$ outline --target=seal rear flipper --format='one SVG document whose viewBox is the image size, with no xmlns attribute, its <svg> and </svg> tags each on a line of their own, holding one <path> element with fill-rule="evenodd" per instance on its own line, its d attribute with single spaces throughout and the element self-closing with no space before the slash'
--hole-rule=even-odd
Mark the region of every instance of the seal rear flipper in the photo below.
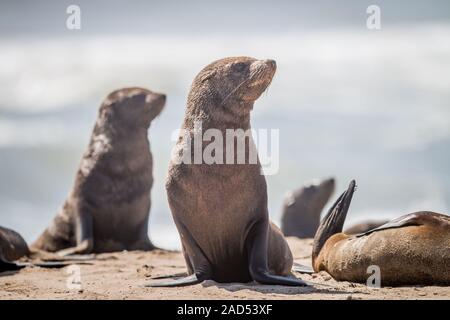
<svg viewBox="0 0 450 320">
<path fill-rule="evenodd" d="M 171 280 L 167 281 L 153 281 L 143 286 L 148 287 L 176 287 L 193 285 L 198 284 L 209 278 L 205 275 L 201 274 L 197 275 L 193 274 L 186 277 Z"/>
<path fill-rule="evenodd" d="M 292 271 L 300 273 L 310 274 L 314 273 L 314 271 L 312 267 L 304 265 L 294 262 L 292 269 Z"/>
<path fill-rule="evenodd" d="M 339 197 L 330 209 L 325 217 L 321 222 L 314 238 L 313 249 L 312 254 L 313 264 L 314 266 L 314 260 L 316 259 L 327 240 L 334 234 L 342 232 L 347 213 L 352 199 L 353 194 L 356 189 L 356 184 L 355 180 L 352 180 L 349 185 L 347 190 Z"/>
</svg>

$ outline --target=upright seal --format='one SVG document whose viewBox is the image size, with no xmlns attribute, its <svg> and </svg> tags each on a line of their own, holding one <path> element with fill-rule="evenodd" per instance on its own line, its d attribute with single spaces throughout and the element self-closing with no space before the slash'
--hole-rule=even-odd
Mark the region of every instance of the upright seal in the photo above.
<svg viewBox="0 0 450 320">
<path fill-rule="evenodd" d="M 187 107 L 180 137 L 175 148 L 175 154 L 170 165 L 166 186 L 170 208 L 180 235 L 189 276 L 183 278 L 160 282 L 154 281 L 147 286 L 178 286 L 198 283 L 210 279 L 220 282 L 248 282 L 254 280 L 263 284 L 302 286 L 306 283 L 290 275 L 293 260 L 291 252 L 280 230 L 270 223 L 267 206 L 267 191 L 265 178 L 261 171 L 261 166 L 257 156 L 251 162 L 252 152 L 256 152 L 251 134 L 245 134 L 250 127 L 250 113 L 255 102 L 270 84 L 277 68 L 274 60 L 258 60 L 247 57 L 233 57 L 216 61 L 205 67 L 194 80 L 188 98 Z M 188 150 L 191 146 L 191 137 L 195 138 L 200 133 L 198 129 L 199 122 L 205 135 L 227 137 L 227 130 L 236 130 L 240 132 L 247 143 L 244 149 L 236 147 L 226 148 L 220 142 L 215 154 L 217 161 L 210 163 L 209 160 L 191 164 L 180 160 L 178 150 Z M 203 155 L 210 151 L 208 142 L 202 141 L 199 149 Z M 245 162 L 238 162 L 241 155 L 245 158 Z"/>
<path fill-rule="evenodd" d="M 379 267 L 381 284 L 389 286 L 408 285 L 450 285 L 450 217 L 446 215 L 427 211 L 415 212 L 393 220 L 377 228 L 361 234 L 350 236 L 341 232 L 355 188 L 355 184 L 353 180 L 347 189 L 336 202 L 322 221 L 314 240 L 312 259 L 313 267 L 316 272 L 323 270 L 328 272 L 335 280 L 357 282 L 366 282 L 369 276 L 368 269 L 371 265 Z"/>
<path fill-rule="evenodd" d="M 155 249 L 148 237 L 148 225 L 150 205 L 150 192 L 153 182 L 152 172 L 153 162 L 148 139 L 148 129 L 152 120 L 159 115 L 165 104 L 165 95 L 140 88 L 125 88 L 110 93 L 101 106 L 88 148 L 83 157 L 76 176 L 74 187 L 64 205 L 51 224 L 31 247 L 52 252 L 59 251 L 60 255 L 117 251 L 126 250 L 150 250 Z"/>
<path fill-rule="evenodd" d="M 294 236 L 300 238 L 313 238 L 320 223 L 320 216 L 323 209 L 335 190 L 335 181 L 333 178 L 329 178 L 316 183 L 305 184 L 302 188 L 288 194 L 284 200 L 282 214 L 281 228 L 285 236 Z"/>
</svg>

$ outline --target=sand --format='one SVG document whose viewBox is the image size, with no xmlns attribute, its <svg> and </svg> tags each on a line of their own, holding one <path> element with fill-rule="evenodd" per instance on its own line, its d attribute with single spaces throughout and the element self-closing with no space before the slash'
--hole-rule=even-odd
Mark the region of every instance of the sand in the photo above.
<svg viewBox="0 0 450 320">
<path fill-rule="evenodd" d="M 153 252 L 122 252 L 97 255 L 97 259 L 88 265 L 71 266 L 60 269 L 47 269 L 36 267 L 28 267 L 15 273 L 0 273 L 0 299 L 284 299 L 405 299 L 450 299 L 450 287 L 427 286 L 403 287 L 392 288 L 388 287 L 378 289 L 370 288 L 364 285 L 345 282 L 335 282 L 326 272 L 310 275 L 295 274 L 308 281 L 316 283 L 313 287 L 300 288 L 292 287 L 260 285 L 255 283 L 243 284 L 239 283 L 221 284 L 211 281 L 206 281 L 201 284 L 179 288 L 147 288 L 142 286 L 148 281 L 150 277 L 177 273 L 185 271 L 184 261 L 181 252 L 170 252 L 157 250 Z M 294 255 L 295 261 L 305 264 L 309 264 L 312 240 L 301 240 L 294 238 L 287 238 Z M 80 277 L 78 283 L 76 275 L 78 269 Z"/>
</svg>

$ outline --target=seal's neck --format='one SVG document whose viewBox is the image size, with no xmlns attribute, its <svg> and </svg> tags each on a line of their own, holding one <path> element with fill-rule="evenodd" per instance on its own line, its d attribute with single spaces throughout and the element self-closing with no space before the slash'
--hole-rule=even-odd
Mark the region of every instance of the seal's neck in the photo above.
<svg viewBox="0 0 450 320">
<path fill-rule="evenodd" d="M 195 123 L 202 123 L 203 130 L 212 129 L 217 129 L 224 132 L 228 129 L 241 129 L 246 130 L 251 128 L 250 121 L 250 111 L 252 110 L 254 102 L 240 102 L 239 107 L 232 109 L 228 106 L 224 106 L 219 103 L 211 103 L 207 101 L 200 101 L 196 103 L 190 103 L 187 108 L 184 125 L 184 128 L 188 130 L 194 129 Z M 235 112 L 235 110 L 243 110 L 240 112 Z"/>
<path fill-rule="evenodd" d="M 102 145 L 103 152 L 123 153 L 130 154 L 137 154 L 146 148 L 149 148 L 148 131 L 146 128 L 137 126 L 133 128 L 127 127 L 122 127 L 118 128 L 113 126 L 106 126 L 96 125 L 93 131 L 91 138 L 90 145 L 95 148 L 98 145 Z"/>
</svg>

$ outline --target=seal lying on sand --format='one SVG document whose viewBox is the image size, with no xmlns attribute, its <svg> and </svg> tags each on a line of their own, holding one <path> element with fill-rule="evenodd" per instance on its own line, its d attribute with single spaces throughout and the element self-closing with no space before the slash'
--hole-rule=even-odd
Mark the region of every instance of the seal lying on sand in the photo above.
<svg viewBox="0 0 450 320">
<path fill-rule="evenodd" d="M 389 222 L 389 220 L 368 220 L 353 225 L 348 228 L 344 230 L 344 233 L 349 234 L 355 234 L 364 233 L 371 230 L 381 226 Z"/>
<path fill-rule="evenodd" d="M 148 237 L 148 224 L 150 204 L 150 191 L 153 183 L 152 172 L 152 161 L 147 132 L 151 122 L 162 110 L 165 104 L 165 95 L 138 88 L 126 88 L 111 92 L 101 106 L 88 148 L 81 161 L 72 192 L 51 224 L 31 247 L 53 252 L 60 251 L 60 255 L 127 250 L 150 250 L 154 248 Z"/>
<path fill-rule="evenodd" d="M 21 267 L 14 263 L 14 261 L 19 259 L 30 254 L 30 251 L 26 242 L 20 234 L 10 229 L 6 228 L 0 226 L 0 271 L 11 270 L 15 270 Z"/>
<path fill-rule="evenodd" d="M 261 174 L 261 166 L 256 156 L 254 163 L 250 163 L 251 152 L 256 152 L 251 134 L 246 137 L 248 148 L 237 150 L 245 155 L 246 162 L 239 165 L 236 145 L 231 149 L 220 147 L 219 153 L 223 151 L 223 159 L 234 159 L 233 164 L 212 163 L 190 164 L 179 160 L 176 150 L 187 150 L 189 142 L 185 135 L 181 135 L 175 147 L 174 157 L 170 165 L 166 186 L 170 208 L 181 239 L 189 276 L 180 279 L 164 281 L 154 281 L 147 286 L 178 286 L 198 283 L 210 279 L 220 282 L 248 282 L 253 280 L 265 284 L 302 286 L 306 283 L 290 275 L 293 259 L 289 248 L 280 230 L 270 223 L 267 206 L 267 194 L 265 177 Z M 227 129 L 250 129 L 250 112 L 255 101 L 268 87 L 276 70 L 276 63 L 272 60 L 258 60 L 247 57 L 233 57 L 216 61 L 205 67 L 194 80 L 188 97 L 187 108 L 182 128 L 191 137 L 197 134 L 195 123 L 201 122 L 203 130 L 211 129 L 225 137 Z M 201 150 L 206 150 L 204 141 Z"/>
<path fill-rule="evenodd" d="M 29 248 L 26 242 L 20 234 L 13 230 L 0 226 L 0 272 L 6 271 L 17 270 L 27 266 L 35 266 L 51 268 L 63 267 L 73 263 L 87 260 L 91 257 L 77 258 L 69 260 L 67 259 L 61 260 L 61 258 L 55 259 L 58 257 L 52 257 L 47 254 L 39 252 L 32 252 Z M 30 258 L 41 258 L 43 256 L 53 261 L 35 262 L 19 262 L 16 261 L 25 257 Z"/>
<path fill-rule="evenodd" d="M 380 267 L 381 284 L 389 286 L 408 285 L 450 285 L 450 217 L 446 215 L 424 211 L 405 215 L 379 227 L 364 233 L 352 236 L 341 233 L 346 216 L 355 188 L 355 182 L 353 180 L 347 190 L 339 198 L 322 221 L 314 240 L 312 259 L 313 267 L 316 272 L 323 270 L 328 272 L 334 279 L 342 281 L 361 282 L 366 282 L 369 276 L 368 267 L 374 265 Z"/>
<path fill-rule="evenodd" d="M 289 194 L 285 199 L 283 205 L 281 228 L 285 236 L 294 236 L 300 238 L 313 238 L 320 223 L 320 216 L 323 209 L 333 193 L 335 186 L 335 182 L 333 178 L 323 180 L 319 183 L 311 183 Z"/>
</svg>

